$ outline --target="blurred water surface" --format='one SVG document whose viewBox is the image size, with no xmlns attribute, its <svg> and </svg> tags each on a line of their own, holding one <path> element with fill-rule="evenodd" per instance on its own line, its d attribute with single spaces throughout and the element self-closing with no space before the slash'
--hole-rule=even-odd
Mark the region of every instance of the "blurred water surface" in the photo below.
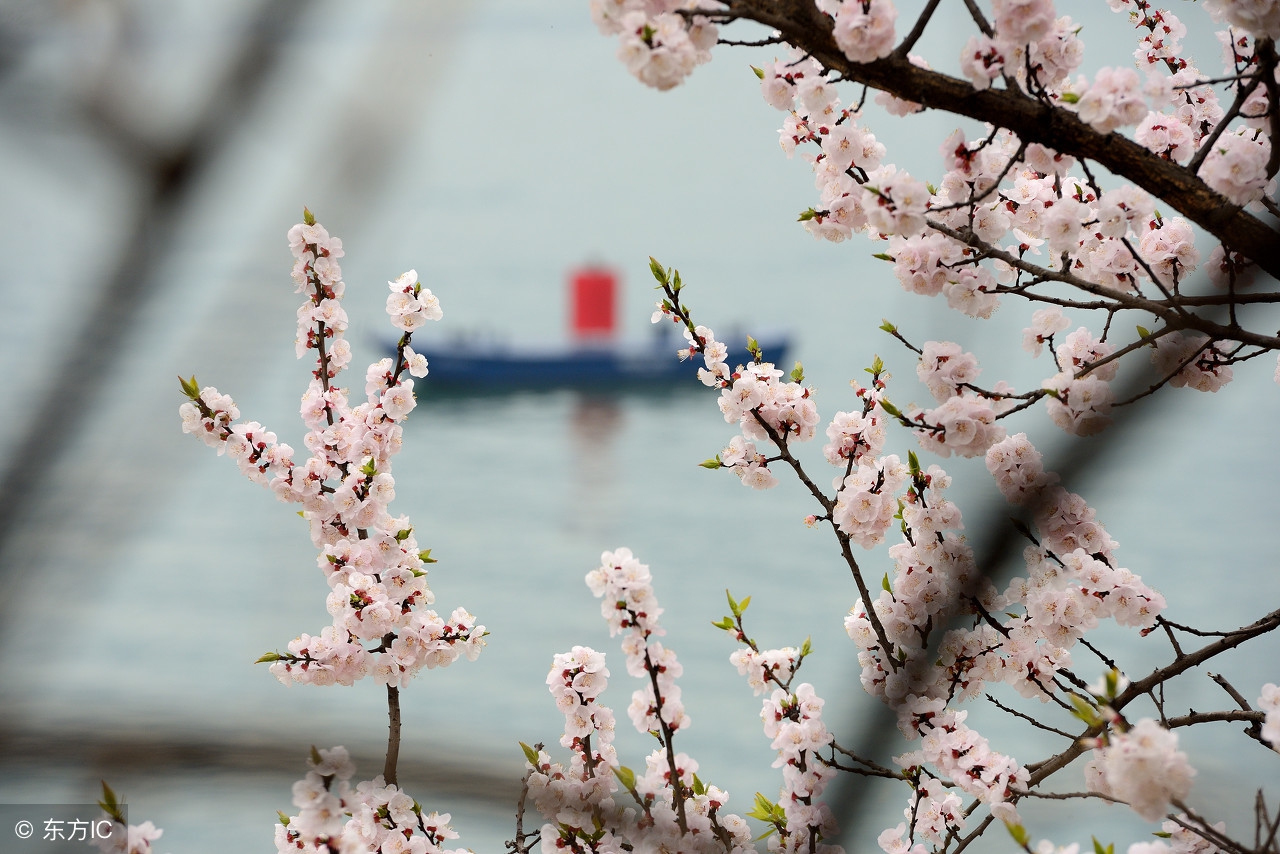
<svg viewBox="0 0 1280 854">
<path fill-rule="evenodd" d="M 847 385 L 879 351 L 897 376 L 895 400 L 923 399 L 908 353 L 874 328 L 889 316 L 913 339 L 956 339 L 984 357 L 985 378 L 1029 386 L 1050 372 L 1045 362 L 1026 364 L 1017 345 L 1031 312 L 1010 304 L 985 324 L 951 317 L 942 305 L 902 293 L 866 241 L 818 245 L 791 220 L 814 202 L 807 166 L 777 151 L 778 114 L 761 103 L 748 65 L 772 54 L 729 51 L 670 94 L 646 91 L 627 76 L 579 3 L 298 2 L 277 18 L 249 0 L 232 5 L 79 3 L 58 18 L 35 3 L 6 4 L 10 50 L 0 90 L 0 301 L 16 322 L 0 341 L 0 391 L 12 400 L 0 437 L 11 462 L 47 430 L 66 429 L 45 458 L 21 460 L 4 557 L 1 800 L 84 799 L 104 776 L 130 795 L 134 817 L 166 828 L 162 851 L 262 850 L 311 744 L 352 746 L 371 776 L 385 737 L 384 693 L 376 687 L 284 690 L 253 659 L 327 623 L 324 586 L 303 523 L 178 428 L 176 374 L 195 375 L 235 396 L 243 413 L 302 448 L 296 405 L 309 369 L 293 359 L 294 303 L 284 233 L 306 203 L 343 241 L 356 364 L 377 357 L 387 280 L 412 267 L 441 298 L 446 318 L 419 336 L 444 340 L 460 332 L 552 341 L 565 335 L 564 273 L 585 260 L 615 265 L 625 278 L 624 335 L 648 335 L 647 255 L 682 268 L 695 317 L 713 327 L 790 324 L 824 416 L 855 404 Z M 798 644 L 811 634 L 816 653 L 804 666 L 842 743 L 874 741 L 880 716 L 862 690 L 842 619 L 857 595 L 830 537 L 800 524 L 815 509 L 793 482 L 755 494 L 729 474 L 697 468 L 733 435 L 702 387 L 643 394 L 530 393 L 480 399 L 434 394 L 428 377 L 396 463 L 397 503 L 441 562 L 431 570 L 439 610 L 465 604 L 493 633 L 480 660 L 425 674 L 404 690 L 406 780 L 426 807 L 453 812 L 465 846 L 495 851 L 509 834 L 520 741 L 555 743 L 563 724 L 542 683 L 552 655 L 580 643 L 607 651 L 615 663 L 610 703 L 621 713 L 632 689 L 583 578 L 604 550 L 626 545 L 653 568 L 669 644 L 681 657 L 691 727 L 683 746 L 742 811 L 781 782 L 758 724 L 758 702 L 726 661 L 733 645 L 708 623 L 724 614 L 724 589 L 754 597 L 749 626 L 764 646 Z M 1247 364 L 1222 394 L 1173 393 L 1155 401 L 1122 445 L 1091 439 L 1098 464 L 1064 478 L 1088 497 L 1121 546 L 1121 562 L 1163 589 L 1175 619 L 1222 629 L 1252 621 L 1277 601 L 1273 429 L 1280 412 L 1266 366 Z M 1189 740 L 1200 776 L 1192 799 L 1208 813 L 1246 821 L 1253 780 L 1275 779 L 1275 759 L 1223 724 Z M 955 122 L 928 114 L 872 126 L 911 168 L 936 172 L 934 147 Z M 1030 806 L 1034 835 L 1076 842 L 1080 825 L 1123 842 L 1148 832 L 1121 808 L 1080 810 L 1073 825 Z M 979 461 L 946 461 L 973 537 L 1007 514 Z M 1276 675 L 1278 643 L 1266 640 L 1221 667 L 1249 698 Z M 86 311 L 130 262 L 147 281 L 118 312 L 116 337 Z M 1104 631 L 1102 645 L 1136 673 L 1169 660 L 1163 641 Z M 902 810 L 903 791 L 860 795 L 859 851 Z M 253 97 L 215 93 L 243 44 L 261 41 Z M 974 712 L 1000 735 L 996 748 L 1031 757 L 1038 740 L 1022 723 Z M 1101 42 L 1125 45 L 1129 28 L 1098 4 L 1080 17 Z M 1230 704 L 1201 674 L 1175 706 Z M 1052 452 L 1067 445 L 1035 414 L 1018 423 Z M 650 744 L 619 726 L 620 753 L 637 766 Z M 943 14 L 924 49 L 944 47 L 955 21 Z M 879 551 L 863 560 L 873 579 L 891 567 Z M 179 152 L 190 173 L 156 168 Z M 159 192 L 163 222 L 147 220 Z"/>
</svg>

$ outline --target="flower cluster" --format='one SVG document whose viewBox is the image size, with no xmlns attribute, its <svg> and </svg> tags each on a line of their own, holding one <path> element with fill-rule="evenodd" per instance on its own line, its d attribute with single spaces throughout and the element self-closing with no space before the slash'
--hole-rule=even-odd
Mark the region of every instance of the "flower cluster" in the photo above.
<svg viewBox="0 0 1280 854">
<path fill-rule="evenodd" d="M 696 0 L 591 0 L 591 14 L 601 34 L 619 37 L 618 57 L 625 67 L 643 83 L 660 90 L 670 89 L 682 82 L 696 66 L 710 60 L 710 48 L 716 44 L 718 29 L 703 16 L 683 16 L 680 11 L 719 5 L 701 3 Z"/>
<path fill-rule="evenodd" d="M 299 813 L 292 816 L 283 816 L 275 832 L 276 851 L 280 854 L 347 854 L 354 851 L 363 854 L 459 854 L 444 847 L 446 841 L 459 837 L 449 825 L 450 814 L 425 813 L 415 801 L 396 786 L 386 784 L 380 776 L 352 787 L 350 781 L 355 769 L 345 748 L 336 747 L 330 750 L 313 750 L 307 775 L 293 785 L 293 802 Z"/>
<path fill-rule="evenodd" d="M 907 468 L 895 454 L 858 464 L 850 474 L 835 479 L 836 501 L 831 515 L 835 525 L 854 542 L 866 548 L 871 548 L 882 542 L 897 510 L 897 491 L 907 479 Z"/>
<path fill-rule="evenodd" d="M 529 772 L 526 782 L 529 798 L 548 823 L 539 831 L 543 854 L 562 854 L 566 851 L 616 854 L 628 850 L 661 850 L 693 854 L 750 854 L 751 832 L 743 817 L 720 812 L 729 799 L 727 793 L 697 778 L 698 763 L 673 748 L 674 734 L 690 725 L 674 680 L 682 672 L 675 655 L 650 638 L 664 634 L 656 619 L 662 612 L 654 596 L 649 569 L 624 548 L 602 554 L 602 565 L 587 575 L 586 582 L 595 595 L 603 598 L 602 611 L 614 635 L 622 633 L 628 673 L 645 681 L 647 687 L 634 692 L 630 714 L 639 732 L 655 734 L 663 745 L 648 755 L 642 775 L 619 763 L 613 744 L 614 715 L 599 699 L 609 675 L 603 654 L 582 646 L 556 656 L 546 682 L 567 722 L 560 744 L 574 750 L 569 766 L 556 762 L 543 750 L 524 746 Z M 635 806 L 620 804 L 620 787 Z"/>
<path fill-rule="evenodd" d="M 726 591 L 732 614 L 713 624 L 732 635 L 741 645 L 729 658 L 757 695 L 773 689 L 761 706 L 763 729 L 777 755 L 772 767 L 783 768 L 783 782 L 777 804 L 756 793 L 756 809 L 749 814 L 771 824 L 769 847 L 770 852 L 842 854 L 843 849 L 825 842 L 837 833 L 836 821 L 828 806 L 816 800 L 836 773 L 834 738 L 821 719 L 822 700 L 808 682 L 792 688 L 792 682 L 805 657 L 812 652 L 809 639 L 799 648 L 762 649 L 744 633 L 743 615 L 750 603 L 750 596 L 740 602 Z"/>
<path fill-rule="evenodd" d="M 832 33 L 839 48 L 853 62 L 864 63 L 888 56 L 893 50 L 895 33 L 894 27 L 897 16 L 897 11 L 891 0 L 818 0 L 818 7 L 834 18 Z"/>
<path fill-rule="evenodd" d="M 771 739 L 771 747 L 778 752 L 773 766 L 783 768 L 783 783 L 779 799 L 785 820 L 769 843 L 769 851 L 796 854 L 816 851 L 828 854 L 842 854 L 843 848 L 821 841 L 833 837 L 837 829 L 833 814 L 827 804 L 816 801 L 837 771 L 821 759 L 820 752 L 835 740 L 821 719 L 822 700 L 809 683 L 801 683 L 794 691 L 778 688 L 764 701 L 761 713 L 765 736 Z"/>
<path fill-rule="evenodd" d="M 1183 798 L 1189 793 L 1195 771 L 1189 765 L 1186 754 L 1177 749 L 1177 735 L 1151 719 L 1143 719 L 1127 730 L 1110 735 L 1105 746 L 1098 747 L 1085 770 L 1086 779 L 1090 790 L 1128 803 L 1140 816 L 1149 821 L 1158 821 L 1168 810 L 1170 801 Z"/>
<path fill-rule="evenodd" d="M 1157 370 L 1170 377 L 1169 384 L 1174 387 L 1189 386 L 1201 391 L 1215 392 L 1232 380 L 1233 373 L 1225 352 L 1205 335 L 1198 333 L 1185 333 L 1174 331 L 1155 341 L 1152 357 Z"/>
<path fill-rule="evenodd" d="M 484 629 L 461 607 L 446 619 L 424 608 L 435 600 L 424 578 L 430 551 L 421 551 L 409 520 L 388 512 L 396 491 L 389 461 L 401 445 L 404 419 L 414 407 L 413 382 L 404 374 L 426 375 L 426 361 L 408 346 L 413 329 L 441 316 L 438 301 L 411 270 L 392 282 L 386 308 L 394 326 L 404 332 L 395 357 L 379 360 L 366 371 L 365 401 L 353 406 L 345 390 L 332 383 L 350 360 L 350 347 L 343 336 L 348 320 L 340 302 L 345 289 L 337 259 L 343 254 L 341 241 L 331 235 L 309 215 L 289 231 L 289 244 L 295 258 L 293 279 L 306 298 L 298 313 L 298 353 L 314 353 L 317 365 L 300 407 L 308 432 L 303 441 L 312 456 L 304 463 L 295 463 L 292 449 L 256 422 L 238 422 L 239 412 L 231 398 L 210 387 L 199 389 L 193 378 L 182 385 L 189 399 L 180 409 L 184 429 L 236 460 L 245 476 L 271 489 L 280 500 L 300 504 L 319 554 L 318 564 L 331 590 L 326 604 L 334 621 L 316 636 L 304 634 L 289 643 L 286 653 L 269 653 L 261 657 L 283 683 L 350 685 L 371 673 L 380 684 L 402 686 L 420 669 L 448 665 L 463 654 L 473 659 L 483 646 Z"/>
<path fill-rule="evenodd" d="M 716 339 L 713 331 L 706 327 L 689 324 L 684 330 L 687 346 L 677 351 L 681 360 L 702 355 L 705 366 L 697 371 L 702 384 L 721 390 L 719 405 L 726 422 L 739 424 L 742 435 L 733 438 L 710 466 L 732 468 L 746 485 L 759 489 L 770 488 L 778 482 L 768 468 L 770 460 L 757 450 L 756 441 L 770 441 L 783 443 L 808 441 L 816 435 L 819 418 L 811 389 L 800 383 L 798 373 L 792 382 L 781 382 L 782 371 L 760 357 L 758 347 L 756 361 L 731 369 L 726 361 L 728 350 L 726 344 Z M 674 313 L 670 302 L 660 303 L 651 320 L 655 323 Z M 665 274 L 654 261 L 653 270 L 660 282 Z"/>
<path fill-rule="evenodd" d="M 605 665 L 605 656 L 587 647 L 575 646 L 570 653 L 556 654 L 546 682 L 557 706 L 566 717 L 566 729 L 560 740 L 561 746 L 575 749 L 575 761 L 617 763 L 611 746 L 614 723 L 612 712 L 596 702 L 607 685 L 609 672 Z M 599 735 L 594 755 L 586 746 L 592 734 Z"/>
<path fill-rule="evenodd" d="M 1268 188 L 1275 185 L 1266 172 L 1271 152 L 1270 138 L 1250 130 L 1243 131 L 1224 134 L 1213 144 L 1198 173 L 1208 185 L 1237 205 L 1250 205 L 1260 201 Z"/>
<path fill-rule="evenodd" d="M 637 560 L 628 548 L 602 554 L 602 565 L 587 575 L 586 582 L 593 595 L 602 599 L 602 614 L 609 623 L 611 635 L 624 633 L 623 646 L 628 674 L 638 678 L 655 677 L 634 693 L 628 713 L 639 732 L 666 731 L 674 732 L 689 725 L 689 718 L 684 710 L 676 680 L 683 671 L 674 653 L 652 638 L 666 634 L 657 621 L 663 610 L 659 607 L 653 593 L 649 568 Z"/>
<path fill-rule="evenodd" d="M 1108 133 L 1118 128 L 1137 124 L 1147 113 L 1146 101 L 1142 94 L 1142 87 L 1136 71 L 1130 68 L 1101 68 L 1090 86 L 1082 80 L 1076 85 L 1080 92 L 1075 93 L 1075 107 L 1079 118 L 1102 133 Z"/>
<path fill-rule="evenodd" d="M 734 651 L 730 656 L 730 661 L 737 669 L 739 674 L 747 677 L 748 684 L 756 695 L 768 691 L 770 683 L 781 685 L 788 684 L 801 663 L 803 656 L 799 648 L 789 647 L 759 651 L 749 646 L 744 646 Z"/>
</svg>

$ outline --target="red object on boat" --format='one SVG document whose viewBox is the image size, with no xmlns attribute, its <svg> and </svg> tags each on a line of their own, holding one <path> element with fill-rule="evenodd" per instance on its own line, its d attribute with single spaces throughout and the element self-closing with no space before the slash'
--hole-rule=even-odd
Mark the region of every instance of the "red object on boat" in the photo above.
<svg viewBox="0 0 1280 854">
<path fill-rule="evenodd" d="M 617 279 L 612 270 L 600 267 L 588 267 L 574 271 L 571 276 L 572 296 L 572 313 L 571 326 L 574 337 L 580 339 L 596 339 L 610 337 L 615 333 L 615 304 L 617 292 Z"/>
</svg>

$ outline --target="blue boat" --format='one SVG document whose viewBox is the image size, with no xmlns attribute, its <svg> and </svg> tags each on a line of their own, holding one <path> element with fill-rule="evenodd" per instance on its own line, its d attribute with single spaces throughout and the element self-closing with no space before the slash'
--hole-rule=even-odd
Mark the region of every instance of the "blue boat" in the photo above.
<svg viewBox="0 0 1280 854">
<path fill-rule="evenodd" d="M 616 273 L 606 268 L 591 266 L 573 271 L 570 277 L 571 303 L 570 324 L 574 339 L 570 342 L 519 345 L 500 340 L 462 337 L 443 343 L 415 340 L 412 347 L 429 361 L 428 388 L 457 393 L 480 393 L 521 389 L 583 388 L 600 391 L 645 388 L 650 389 L 697 384 L 697 369 L 706 364 L 701 356 L 681 361 L 676 352 L 686 345 L 673 323 L 661 323 L 649 342 L 615 342 L 615 309 L 618 286 Z M 783 333 L 755 334 L 766 358 L 788 372 L 789 337 Z M 751 361 L 745 332 L 717 336 L 731 348 L 727 360 L 731 367 Z"/>
<path fill-rule="evenodd" d="M 521 345 L 490 341 L 413 342 L 414 350 L 423 354 L 429 362 L 428 388 L 453 391 L 472 390 L 587 388 L 597 390 L 686 385 L 697 385 L 697 369 L 705 365 L 701 355 L 681 362 L 676 354 L 684 339 L 669 335 L 651 342 L 578 342 L 566 344 Z M 791 345 L 785 333 L 756 335 L 765 357 L 786 372 L 792 367 L 787 358 Z M 730 348 L 728 363 L 733 366 L 751 361 L 745 334 L 728 339 L 737 343 Z"/>
</svg>

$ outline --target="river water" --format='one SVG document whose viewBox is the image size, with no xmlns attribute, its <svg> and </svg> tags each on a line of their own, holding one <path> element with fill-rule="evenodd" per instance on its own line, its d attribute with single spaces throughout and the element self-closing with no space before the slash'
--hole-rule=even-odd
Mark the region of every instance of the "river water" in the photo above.
<svg viewBox="0 0 1280 854">
<path fill-rule="evenodd" d="M 855 405 L 847 383 L 879 352 L 895 374 L 896 401 L 923 400 L 908 352 L 875 328 L 888 316 L 915 340 L 948 336 L 983 356 L 987 379 L 1030 385 L 1049 372 L 1043 362 L 1026 365 L 1017 344 L 1030 312 L 1010 303 L 986 324 L 951 317 L 942 305 L 902 293 L 866 241 L 819 245 L 792 220 L 814 202 L 807 165 L 777 151 L 779 114 L 761 103 L 748 64 L 762 55 L 728 52 L 671 94 L 646 91 L 625 74 L 579 4 L 487 0 L 440 10 L 390 2 L 317 4 L 279 40 L 280 66 L 221 153 L 198 179 L 151 273 L 157 286 L 111 360 L 110 380 L 86 401 L 70 440 L 45 462 L 7 547 L 0 704 L 8 737 L 27 747 L 6 764 L 0 800 L 84 800 L 105 775 L 130 795 L 134 816 L 167 828 L 161 850 L 196 852 L 267 847 L 275 809 L 289 809 L 288 781 L 302 775 L 308 745 L 345 744 L 372 758 L 384 739 L 383 693 L 370 683 L 350 689 L 284 689 L 250 661 L 326 624 L 325 593 L 303 524 L 178 428 L 176 374 L 195 375 L 235 396 L 243 412 L 301 448 L 296 406 L 307 372 L 292 356 L 293 310 L 284 233 L 305 203 L 343 240 L 356 363 L 374 356 L 386 280 L 411 267 L 440 297 L 446 317 L 427 337 L 467 333 L 550 341 L 566 334 L 565 271 L 586 261 L 614 265 L 624 278 L 623 336 L 648 335 L 647 255 L 682 269 L 695 317 L 716 329 L 784 325 L 792 330 L 824 415 Z M 872 742 L 877 711 L 858 687 L 856 661 L 840 622 L 857 595 L 829 535 L 800 524 L 815 508 L 794 482 L 763 494 L 743 489 L 732 475 L 698 468 L 734 434 L 701 386 L 647 394 L 530 393 L 474 398 L 433 394 L 428 378 L 396 461 L 397 503 L 441 562 L 431 570 L 439 610 L 465 604 L 493 633 L 480 660 L 424 675 L 403 692 L 407 757 L 430 783 L 418 800 L 456 816 L 462 844 L 491 852 L 510 834 L 511 804 L 482 797 L 449 770 L 468 764 L 510 781 L 519 777 L 519 741 L 555 743 L 563 724 L 542 683 L 552 655 L 581 643 L 609 652 L 614 663 L 611 703 L 621 714 L 632 690 L 584 578 L 604 550 L 626 545 L 651 566 L 693 724 L 683 746 L 740 811 L 780 785 L 752 694 L 726 661 L 733 645 L 709 623 L 725 614 L 724 589 L 753 597 L 749 627 L 764 646 L 798 644 L 811 635 L 815 652 L 803 672 L 827 700 L 827 721 L 845 744 Z M 1250 364 L 1217 396 L 1176 391 L 1150 403 L 1121 443 L 1087 440 L 1095 463 L 1063 477 L 1091 501 L 1121 547 L 1120 561 L 1164 591 L 1173 619 L 1214 628 L 1238 627 L 1277 602 L 1274 429 L 1280 410 L 1268 365 Z M 55 253 L 57 210 L 4 216 L 27 227 L 4 289 L 30 320 L 6 346 L 15 397 L 39 394 L 64 313 L 23 289 L 35 286 L 73 306 L 85 273 L 106 266 L 123 227 L 108 212 L 133 198 L 126 172 L 107 157 L 82 212 L 90 246 Z M 1253 786 L 1278 779 L 1276 758 L 1221 724 L 1187 741 L 1200 775 L 1192 799 L 1205 812 L 1247 827 Z M 79 127 L 58 127 L 42 136 L 8 129 L 6 181 L 33 199 L 76 197 L 56 179 L 77 156 Z M 1033 836 L 1085 843 L 1090 832 L 1124 844 L 1148 831 L 1120 807 L 1072 810 L 1072 819 L 1028 807 Z M 930 115 L 872 126 L 911 168 L 930 170 L 950 119 Z M 975 538 L 1006 509 L 978 461 L 944 461 Z M 1251 700 L 1277 674 L 1278 643 L 1266 640 L 1219 667 Z M 1136 674 L 1168 660 L 1167 643 L 1113 630 L 1101 642 Z M 899 816 L 903 791 L 858 793 L 859 850 Z M 974 712 L 999 734 L 995 747 L 1032 757 L 1037 740 L 1022 723 Z M 1201 673 L 1173 705 L 1226 708 L 1231 702 Z M 296 773 L 265 772 L 227 756 L 293 750 Z M 1128 26 L 1103 12 L 1086 18 L 1086 35 L 1124 45 Z M 1018 423 L 1052 453 L 1068 445 L 1035 414 Z M 640 766 L 647 742 L 618 728 L 623 761 Z M 890 567 L 882 550 L 863 559 L 873 579 Z M 17 406 L 2 436 L 18 435 L 24 410 Z M 165 38 L 195 44 L 201 33 L 180 28 Z M 943 16 L 934 39 L 943 44 L 956 22 Z M 910 439 L 895 434 L 890 448 L 905 456 Z M 206 745 L 195 759 L 173 746 Z"/>
</svg>

